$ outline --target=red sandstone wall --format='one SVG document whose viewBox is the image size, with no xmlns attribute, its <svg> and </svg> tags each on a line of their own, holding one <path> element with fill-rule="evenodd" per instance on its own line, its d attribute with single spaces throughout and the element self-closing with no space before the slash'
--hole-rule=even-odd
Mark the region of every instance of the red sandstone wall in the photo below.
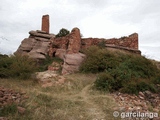
<svg viewBox="0 0 160 120">
<path fill-rule="evenodd" d="M 99 38 L 82 38 L 81 40 L 78 28 L 77 31 L 73 31 L 68 35 L 64 37 L 55 38 L 51 38 L 50 40 L 51 42 L 50 51 L 49 49 L 50 56 L 52 56 L 54 52 L 55 53 L 57 49 L 64 49 L 71 53 L 74 53 L 79 51 L 79 49 L 84 49 L 89 47 L 93 45 L 97 45 L 102 42 L 104 41 L 105 43 L 106 48 L 110 48 L 121 49 L 136 53 L 140 54 L 141 53 L 138 49 L 138 34 L 136 33 L 129 35 L 131 36 L 126 37 L 122 37 L 118 39 L 116 38 L 109 39 Z M 78 40 L 79 42 L 75 41 Z M 77 37 L 78 35 L 79 37 Z"/>
<path fill-rule="evenodd" d="M 101 38 L 103 39 L 97 38 L 86 38 L 82 39 L 82 49 L 85 48 L 86 48 L 92 45 L 99 45 L 97 44 L 103 41 L 105 41 L 105 44 L 108 44 L 118 46 L 129 48 L 138 50 L 138 34 L 136 33 L 133 34 L 127 37 L 122 37 L 118 39 L 114 38 L 110 39 L 105 39 Z"/>
</svg>

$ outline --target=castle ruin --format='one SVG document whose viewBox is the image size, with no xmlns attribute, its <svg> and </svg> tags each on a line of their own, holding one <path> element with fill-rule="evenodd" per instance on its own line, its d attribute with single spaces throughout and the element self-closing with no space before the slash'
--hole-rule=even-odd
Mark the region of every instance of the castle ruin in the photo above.
<svg viewBox="0 0 160 120">
<path fill-rule="evenodd" d="M 50 33 L 49 30 L 49 15 L 44 15 L 42 18 L 42 25 L 41 30 L 31 31 L 29 33 L 29 37 L 24 39 L 21 43 L 21 44 L 15 53 L 16 54 L 27 55 L 32 58 L 39 59 L 45 59 L 47 54 L 51 57 L 58 57 L 64 60 L 62 72 L 64 74 L 72 73 L 79 70 L 79 66 L 85 57 L 85 55 L 80 52 L 81 50 L 86 49 L 91 46 L 94 45 L 98 45 L 103 42 L 104 46 L 105 44 L 106 49 L 116 49 L 125 51 L 130 52 L 136 54 L 141 54 L 141 52 L 138 48 L 138 34 L 134 33 L 128 36 L 129 37 L 113 38 L 109 39 L 101 38 L 81 38 L 80 31 L 78 28 L 73 28 L 70 34 L 67 35 L 63 37 L 55 37 L 55 35 Z"/>
</svg>

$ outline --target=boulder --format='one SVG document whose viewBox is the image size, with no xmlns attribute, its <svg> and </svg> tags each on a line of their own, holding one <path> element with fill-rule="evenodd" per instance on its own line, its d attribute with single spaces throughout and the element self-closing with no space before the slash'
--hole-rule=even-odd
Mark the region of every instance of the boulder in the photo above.
<svg viewBox="0 0 160 120">
<path fill-rule="evenodd" d="M 62 72 L 62 74 L 66 74 L 73 73 L 79 71 L 79 67 L 83 60 L 84 60 L 85 56 L 84 54 L 80 53 L 75 53 L 73 54 L 66 54 L 64 57 L 64 62 Z"/>
</svg>

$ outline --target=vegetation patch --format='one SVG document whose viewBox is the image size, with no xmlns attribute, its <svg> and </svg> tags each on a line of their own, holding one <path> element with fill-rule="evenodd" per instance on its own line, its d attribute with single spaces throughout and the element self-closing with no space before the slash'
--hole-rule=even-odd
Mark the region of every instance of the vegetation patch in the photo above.
<svg viewBox="0 0 160 120">
<path fill-rule="evenodd" d="M 70 31 L 64 28 L 62 28 L 56 36 L 57 37 L 63 37 L 69 34 L 70 32 Z"/>
<path fill-rule="evenodd" d="M 41 62 L 38 66 L 38 70 L 39 72 L 43 71 L 48 70 L 48 66 L 52 64 L 53 62 L 57 62 L 56 63 L 60 64 L 64 61 L 63 60 L 57 57 L 54 57 L 46 56 L 46 59 Z M 59 65 L 60 69 L 59 71 L 61 71 L 62 67 L 61 69 L 61 65 L 60 67 Z"/>
<path fill-rule="evenodd" d="M 0 77 L 3 78 L 16 78 L 25 79 L 29 79 L 32 73 L 36 71 L 37 67 L 35 61 L 34 63 L 33 59 L 32 59 L 27 56 L 14 55 L 10 56 L 5 56 L 0 58 Z"/>
<path fill-rule="evenodd" d="M 156 84 L 160 84 L 160 72 L 155 64 L 154 65 L 151 61 L 144 57 L 139 55 L 133 55 L 128 53 L 116 52 L 109 51 L 101 47 L 92 46 L 84 51 L 87 57 L 82 64 L 80 68 L 80 71 L 86 73 L 97 73 L 99 74 L 95 82 L 94 81 L 94 86 L 97 90 L 108 91 L 112 92 L 115 91 L 119 90 L 119 91 L 127 93 L 136 94 L 140 91 L 144 91 L 149 90 L 153 92 L 157 92 L 158 91 L 156 85 Z"/>
</svg>

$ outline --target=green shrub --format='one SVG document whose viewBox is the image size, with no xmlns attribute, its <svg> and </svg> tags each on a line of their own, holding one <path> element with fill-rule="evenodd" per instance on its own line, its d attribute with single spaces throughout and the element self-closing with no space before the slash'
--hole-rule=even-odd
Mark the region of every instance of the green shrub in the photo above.
<svg viewBox="0 0 160 120">
<path fill-rule="evenodd" d="M 100 73 L 97 78 L 94 84 L 94 87 L 98 90 L 104 91 L 108 91 L 112 90 L 112 89 L 114 82 L 114 78 L 113 80 L 112 76 L 109 76 L 111 75 L 105 72 L 101 73 Z"/>
<path fill-rule="evenodd" d="M 57 37 L 62 37 L 67 35 L 71 32 L 67 30 L 68 29 L 62 28 L 56 36 Z"/>
<path fill-rule="evenodd" d="M 106 47 L 105 44 L 106 44 L 104 40 L 102 40 L 102 41 L 98 43 L 98 46 L 101 48 L 105 48 Z"/>
<path fill-rule="evenodd" d="M 86 55 L 87 56 L 86 59 L 85 59 L 80 67 L 80 71 L 83 72 L 87 73 L 88 72 L 94 73 L 103 72 L 105 70 L 109 70 L 115 68 L 116 68 L 116 66 L 120 63 L 116 60 L 116 56 L 110 52 L 105 49 L 100 49 L 100 48 L 96 46 L 93 46 L 89 48 L 84 51 L 84 52 Z"/>
<path fill-rule="evenodd" d="M 4 77 L 8 78 L 8 77 L 12 78 L 16 78 L 17 77 L 21 79 L 26 79 L 30 78 L 31 74 L 36 71 L 36 63 L 31 59 L 27 56 L 13 55 L 9 57 L 7 57 L 0 59 L 0 77 Z"/>
<path fill-rule="evenodd" d="M 80 67 L 80 71 L 83 72 L 99 73 L 102 72 L 98 77 L 94 84 L 94 85 L 98 90 L 102 90 L 106 91 L 107 90 L 111 91 L 115 91 L 117 90 L 129 93 L 136 94 L 140 91 L 151 90 L 149 91 L 155 92 L 157 91 L 156 84 L 160 84 L 160 72 L 154 64 L 149 60 L 142 56 L 138 55 L 132 55 L 128 53 L 116 52 L 109 51 L 100 47 L 92 46 L 84 51 L 87 57 L 86 58 Z"/>
<path fill-rule="evenodd" d="M 160 71 L 155 78 L 153 80 L 155 84 L 160 84 Z"/>
<path fill-rule="evenodd" d="M 132 94 L 138 94 L 140 90 L 141 91 L 143 91 L 141 92 L 148 90 L 152 92 L 157 92 L 157 90 L 155 86 L 156 85 L 151 82 L 149 81 L 151 80 L 141 79 L 136 79 L 138 80 L 133 80 L 130 82 L 125 83 L 124 87 L 121 89 L 121 92 Z"/>
</svg>

